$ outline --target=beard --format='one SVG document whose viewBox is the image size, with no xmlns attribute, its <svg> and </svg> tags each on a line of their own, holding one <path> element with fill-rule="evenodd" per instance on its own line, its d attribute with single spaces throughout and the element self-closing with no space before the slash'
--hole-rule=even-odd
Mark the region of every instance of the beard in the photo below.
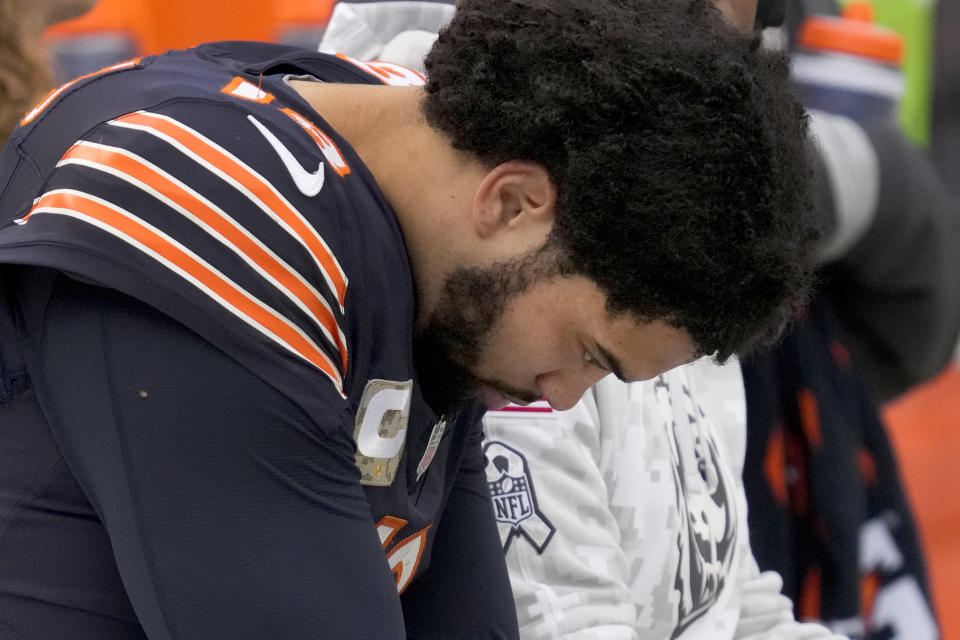
<svg viewBox="0 0 960 640">
<path fill-rule="evenodd" d="M 506 302 L 505 296 L 498 294 L 498 274 L 489 272 L 492 268 L 460 268 L 447 277 L 441 297 L 422 330 L 414 336 L 413 347 L 415 364 L 422 395 L 433 410 L 439 414 L 452 414 L 475 399 L 482 383 L 472 372 Z"/>
<path fill-rule="evenodd" d="M 511 397 L 528 402 L 539 399 L 539 394 L 515 388 L 501 381 L 481 379 L 473 373 L 508 301 L 536 282 L 560 273 L 560 263 L 549 242 L 538 249 L 510 260 L 485 267 L 462 267 L 447 276 L 439 299 L 422 330 L 415 334 L 413 342 L 414 359 L 422 396 L 437 414 L 452 414 L 464 406 L 477 401 L 479 389 L 485 386 Z"/>
</svg>

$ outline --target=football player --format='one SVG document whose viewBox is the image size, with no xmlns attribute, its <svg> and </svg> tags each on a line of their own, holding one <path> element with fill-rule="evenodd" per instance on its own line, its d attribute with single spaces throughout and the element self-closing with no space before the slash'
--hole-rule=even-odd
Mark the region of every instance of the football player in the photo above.
<svg viewBox="0 0 960 640">
<path fill-rule="evenodd" d="M 403 67 L 264 44 L 220 43 L 118 64 L 55 91 L 25 116 L 0 159 L 0 260 L 3 264 L 0 513 L 0 632 L 20 638 L 288 638 L 517 637 L 517 621 L 488 493 L 479 419 L 482 410 L 546 397 L 554 408 L 571 408 L 587 388 L 611 371 L 624 380 L 648 379 L 705 353 L 722 358 L 776 332 L 804 297 L 815 230 L 806 210 L 805 116 L 788 92 L 785 61 L 727 26 L 711 4 L 464 1 L 425 61 L 430 82 Z"/>
</svg>

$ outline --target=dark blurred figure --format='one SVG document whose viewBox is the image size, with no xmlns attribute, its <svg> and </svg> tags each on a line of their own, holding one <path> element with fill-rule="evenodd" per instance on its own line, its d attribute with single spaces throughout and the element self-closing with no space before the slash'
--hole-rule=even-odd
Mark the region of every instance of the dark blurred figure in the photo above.
<svg viewBox="0 0 960 640">
<path fill-rule="evenodd" d="M 955 195 L 960 196 L 960 0 L 940 0 L 936 4 L 937 10 L 935 26 L 933 122 L 932 149 L 935 161 L 947 186 Z"/>
<path fill-rule="evenodd" d="M 837 16 L 838 8 L 832 0 L 801 0 L 777 3 L 761 1 L 759 15 L 784 16 L 800 96 L 823 111 L 813 113 L 813 130 L 820 149 L 816 207 L 825 215 L 821 285 L 806 314 L 777 346 L 744 361 L 749 433 L 744 478 L 750 506 L 751 540 L 761 569 L 778 571 L 785 579 L 784 592 L 797 602 L 797 617 L 822 619 L 836 631 L 854 638 L 930 640 L 940 637 L 929 596 L 922 551 L 879 406 L 940 372 L 950 360 L 960 324 L 960 205 L 948 194 L 925 152 L 909 143 L 893 117 L 880 117 L 854 94 L 866 92 L 873 101 L 877 96 L 866 83 L 867 73 L 848 75 L 850 86 L 839 81 L 843 55 L 824 68 L 826 93 L 809 92 L 816 71 L 802 65 L 818 61 L 799 50 L 799 28 L 811 15 Z M 878 76 L 892 77 L 892 66 Z"/>
</svg>

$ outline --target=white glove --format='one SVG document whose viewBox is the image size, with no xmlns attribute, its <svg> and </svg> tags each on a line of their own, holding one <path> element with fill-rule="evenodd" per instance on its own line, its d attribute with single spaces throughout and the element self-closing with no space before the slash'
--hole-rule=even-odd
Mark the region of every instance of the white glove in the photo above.
<svg viewBox="0 0 960 640">
<path fill-rule="evenodd" d="M 754 578 L 744 582 L 741 589 L 740 616 L 734 638 L 745 638 L 772 628 L 780 624 L 793 621 L 792 606 L 791 600 L 781 593 L 783 581 L 777 572 L 767 571 Z"/>
<path fill-rule="evenodd" d="M 845 640 L 843 636 L 837 636 L 821 625 L 795 622 L 791 600 L 781 593 L 784 584 L 778 572 L 768 571 L 743 583 L 741 590 L 741 614 L 735 634 L 735 640 Z"/>
<path fill-rule="evenodd" d="M 828 629 L 818 624 L 790 622 L 781 624 L 762 632 L 744 637 L 740 640 L 849 640 L 847 637 L 831 633 Z"/>
</svg>

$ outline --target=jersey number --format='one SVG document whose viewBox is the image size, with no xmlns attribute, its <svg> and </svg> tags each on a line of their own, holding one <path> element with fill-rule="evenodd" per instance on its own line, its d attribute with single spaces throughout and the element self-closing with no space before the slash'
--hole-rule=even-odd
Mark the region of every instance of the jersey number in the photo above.
<svg viewBox="0 0 960 640">
<path fill-rule="evenodd" d="M 415 573 L 419 564 L 425 546 L 426 536 L 431 525 L 428 526 L 398 543 L 387 553 L 387 559 L 396 583 L 398 593 L 402 593 L 408 585 Z M 390 516 L 386 516 L 377 524 L 377 530 L 384 549 L 386 550 L 395 535 L 408 521 Z"/>
</svg>

